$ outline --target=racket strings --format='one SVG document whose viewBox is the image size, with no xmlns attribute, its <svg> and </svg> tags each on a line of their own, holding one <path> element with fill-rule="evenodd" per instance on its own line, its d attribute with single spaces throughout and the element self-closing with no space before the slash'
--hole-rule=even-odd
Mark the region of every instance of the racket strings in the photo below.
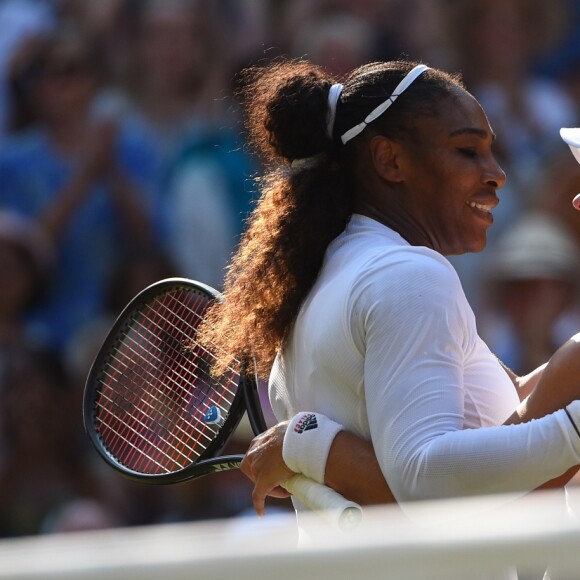
<svg viewBox="0 0 580 580">
<path fill-rule="evenodd" d="M 167 398 L 166 394 L 159 391 L 159 395 L 154 395 L 154 405 L 163 413 L 167 415 L 174 411 L 172 401 Z M 161 373 L 168 375 L 168 371 L 162 367 L 167 366 L 167 361 L 163 361 L 158 356 L 155 357 L 154 366 L 159 366 L 161 369 Z M 155 383 L 156 376 L 149 372 L 150 377 L 145 377 L 150 384 L 154 385 Z M 174 387 L 180 387 L 174 390 L 174 394 L 179 394 L 179 388 L 183 389 L 183 386 L 174 382 Z M 161 335 L 164 341 L 166 346 L 172 343 L 167 341 L 165 336 Z M 157 348 L 157 349 L 160 356 L 164 356 L 162 351 L 162 347 Z M 173 348 L 174 354 L 173 358 L 176 358 L 180 354 L 175 352 L 176 348 Z M 149 355 L 154 352 L 149 346 Z M 184 374 L 183 368 L 179 373 Z M 182 400 L 177 402 L 183 404 Z M 161 332 L 165 332 L 163 328 Z M 190 380 L 189 376 L 186 380 Z M 172 308 L 175 312 L 175 307 Z"/>
<path fill-rule="evenodd" d="M 127 395 L 148 407 L 136 406 L 132 417 L 125 417 L 128 427 L 123 432 L 113 431 L 129 445 L 121 448 L 125 455 L 121 459 L 126 463 L 135 462 L 135 451 L 138 455 L 137 459 L 144 461 L 150 456 L 146 453 L 140 453 L 143 443 L 153 444 L 151 440 L 155 439 L 155 449 L 171 460 L 176 456 L 181 460 L 187 460 L 188 455 L 177 447 L 183 438 L 179 433 L 173 432 L 168 428 L 168 423 L 176 423 L 170 426 L 183 430 L 176 419 L 175 412 L 167 402 L 167 395 L 158 389 L 157 395 L 150 388 L 136 395 L 129 389 L 134 385 L 127 385 L 125 381 L 128 376 L 133 376 L 129 371 L 136 371 L 136 367 L 144 368 L 149 375 L 144 377 L 135 372 L 140 385 L 155 386 L 158 372 L 151 372 L 149 368 L 162 367 L 166 363 L 157 357 L 152 357 L 152 341 L 148 333 L 140 332 L 141 336 L 147 336 L 146 341 L 148 345 L 145 349 L 146 357 L 142 356 L 143 345 L 132 337 L 130 332 L 126 332 L 121 341 L 121 345 L 127 345 L 132 355 L 128 357 L 130 368 L 119 356 L 115 362 L 119 362 L 125 366 L 127 372 L 121 373 L 122 381 L 118 381 L 117 386 L 124 386 L 126 393 L 121 401 L 122 405 L 127 399 Z M 135 360 L 144 360 L 148 363 L 146 367 L 141 364 L 131 364 Z M 127 337 L 131 338 L 132 346 L 128 343 Z M 146 470 L 147 466 L 143 464 L 140 468 Z M 163 450 L 162 441 L 167 448 Z M 193 447 L 186 446 L 190 452 Z M 164 340 L 167 338 L 161 334 Z M 122 349 L 116 349 L 121 353 Z M 174 441 L 170 440 L 171 435 Z"/>
<path fill-rule="evenodd" d="M 179 427 L 179 416 L 175 416 L 176 411 L 170 408 L 171 405 L 160 406 L 160 402 L 164 398 L 154 394 L 154 400 L 153 405 L 150 404 L 151 398 L 150 396 L 148 401 L 144 396 L 143 399 L 148 403 L 151 408 L 145 411 L 151 415 L 150 411 L 157 415 L 155 419 L 156 426 L 150 428 L 163 439 L 167 440 L 165 445 L 169 445 L 168 450 L 163 450 L 159 444 L 157 444 L 168 458 L 175 456 L 176 452 L 180 456 L 179 460 L 187 460 L 187 455 L 192 451 L 193 447 L 189 445 L 185 444 L 186 454 L 181 450 L 176 447 L 176 445 L 182 445 L 183 433 L 173 433 L 173 435 L 178 437 L 173 442 L 167 438 L 171 437 L 171 424 L 169 430 L 166 422 L 174 423 Z M 132 438 L 123 437 L 131 443 L 134 441 L 134 436 L 129 435 Z M 138 429 L 144 426 L 137 424 Z M 132 448 L 135 449 L 136 445 L 132 445 Z M 137 417 L 140 423 L 144 423 Z M 136 429 L 132 429 L 131 431 L 136 431 Z M 174 416 L 171 418 L 172 412 Z M 144 454 L 147 458 L 148 454 Z M 164 402 L 167 403 L 167 398 Z"/>
<path fill-rule="evenodd" d="M 162 461 L 157 457 L 149 452 L 141 446 L 138 445 L 139 440 L 145 443 L 149 443 L 149 440 L 135 426 L 131 426 L 126 423 L 122 423 L 123 426 L 128 428 L 128 434 L 126 430 L 122 431 L 117 429 L 111 424 L 107 424 L 101 416 L 100 422 L 108 427 L 110 432 L 117 436 L 119 441 L 126 444 L 126 449 L 134 451 L 143 459 L 147 460 L 148 464 L 157 466 L 162 472 L 169 473 L 175 470 L 183 467 L 182 463 L 178 462 L 173 455 L 165 453 L 159 447 L 155 447 L 155 451 L 160 451 L 167 461 Z M 138 466 L 125 458 L 120 461 L 134 469 Z M 148 428 L 145 423 L 141 423 L 142 427 L 146 429 Z M 142 472 L 150 472 L 153 470 L 149 469 Z M 173 463 L 174 469 L 168 467 Z M 104 412 L 109 412 L 105 407 Z M 114 414 L 110 414 L 116 418 Z"/>
<path fill-rule="evenodd" d="M 209 303 L 205 295 L 197 295 L 192 305 L 192 291 L 168 292 L 156 298 L 137 314 L 118 341 L 103 377 L 103 386 L 97 406 L 102 435 L 108 440 L 111 451 L 123 463 L 143 472 L 154 470 L 172 471 L 186 465 L 199 455 L 215 437 L 216 427 L 203 422 L 204 413 L 213 405 L 226 415 L 236 393 L 240 375 L 237 369 L 232 368 L 218 381 L 208 373 L 213 355 L 210 351 L 196 341 L 193 334 Z"/>
<path fill-rule="evenodd" d="M 180 333 L 179 338 L 175 337 L 180 347 L 179 352 L 185 351 L 188 355 L 186 359 L 190 373 L 192 365 L 199 372 L 195 373 L 195 384 L 199 387 L 198 381 L 201 381 L 202 389 L 196 388 L 192 395 L 201 392 L 204 396 L 203 400 L 193 396 L 189 403 L 181 405 L 181 415 L 188 411 L 192 419 L 197 421 L 196 425 L 203 424 L 203 419 L 210 406 L 207 401 L 227 415 L 236 392 L 226 388 L 228 383 L 237 387 L 238 383 L 234 383 L 230 376 L 223 375 L 218 382 L 208 372 L 214 357 L 209 351 L 201 346 L 197 341 L 193 341 L 198 347 L 192 348 L 192 340 L 189 333 L 183 332 L 183 327 L 189 328 L 189 318 L 196 320 L 196 327 L 202 319 L 198 311 L 197 305 L 200 297 L 196 297 L 194 308 L 189 308 L 187 302 L 179 299 L 175 295 L 169 294 L 167 298 L 169 302 L 167 309 L 172 316 L 172 323 Z M 207 445 L 200 443 L 200 434 L 205 431 L 196 428 L 190 435 L 195 438 L 194 447 L 201 446 L 204 451 Z M 192 412 L 191 405 L 195 400 L 203 406 L 196 405 Z M 204 300 L 204 313 L 208 305 L 207 300 Z M 175 369 L 170 366 L 169 371 L 174 374 Z M 180 378 L 180 371 L 176 374 Z"/>
<path fill-rule="evenodd" d="M 151 344 L 148 347 L 148 354 L 151 357 L 146 361 L 151 364 L 144 365 L 139 362 L 143 360 L 142 354 L 135 349 L 141 349 L 142 345 L 134 337 L 129 334 L 125 334 L 124 338 L 126 339 L 125 345 L 129 347 L 129 342 L 133 343 L 134 347 L 130 349 L 135 358 L 127 357 L 123 352 L 117 351 L 120 356 L 113 356 L 113 361 L 124 365 L 122 357 L 126 357 L 129 362 L 135 367 L 143 370 L 146 376 L 139 375 L 139 379 L 146 381 L 146 383 L 152 386 L 157 378 L 158 372 L 158 367 L 154 367 L 152 363 L 158 363 L 160 367 L 165 366 L 167 361 L 164 361 L 161 356 L 157 356 L 153 349 L 157 348 L 159 355 L 163 355 L 165 351 Z M 202 366 L 197 362 L 192 370 L 182 363 L 178 364 L 180 372 L 173 376 L 165 376 L 166 381 L 172 384 L 176 388 L 175 392 L 183 391 L 183 397 L 188 394 L 188 385 L 180 384 L 177 379 L 183 379 L 184 382 L 201 378 L 204 375 L 213 382 L 214 380 L 208 373 L 202 370 Z M 177 360 L 177 356 L 182 354 L 179 350 L 173 349 L 174 358 Z M 225 390 L 231 395 L 235 395 L 235 391 L 227 388 L 223 385 Z M 112 368 L 116 368 L 114 364 L 108 363 Z M 136 324 L 143 325 L 138 320 Z M 230 383 L 235 384 L 231 378 Z M 155 369 L 155 373 L 150 369 Z M 197 394 L 193 392 L 194 397 Z"/>
<path fill-rule="evenodd" d="M 158 441 L 154 445 L 157 449 L 165 454 L 169 460 L 172 456 L 179 455 L 186 461 L 189 453 L 195 451 L 194 447 L 186 444 L 188 453 L 185 454 L 176 446 L 189 440 L 189 436 L 175 418 L 171 419 L 172 410 L 157 397 L 148 395 L 146 390 L 142 395 L 140 400 L 135 401 L 136 396 L 130 385 L 124 384 L 117 384 L 118 390 L 113 399 L 105 396 L 109 389 L 103 389 L 99 404 L 107 415 L 101 412 L 98 420 L 101 425 L 101 432 L 105 426 L 129 446 L 114 451 L 124 463 L 129 464 L 135 461 L 131 452 L 143 453 L 143 443 L 153 445 L 153 437 Z M 171 448 L 171 454 L 163 450 L 161 446 L 162 441 Z M 113 375 L 107 373 L 108 379 L 117 380 Z M 122 445 L 120 441 L 114 441 L 110 445 Z M 209 443 L 210 439 L 206 434 L 206 439 Z M 109 381 L 108 386 L 113 386 Z M 127 413 L 129 407 L 131 412 Z M 146 453 L 142 454 L 147 457 Z"/>
<path fill-rule="evenodd" d="M 116 410 L 124 413 L 133 406 L 132 399 L 136 399 L 135 391 L 113 374 L 108 373 L 104 370 L 105 375 L 112 381 L 116 382 L 118 389 L 114 399 L 107 396 L 104 390 L 101 394 L 107 404 L 97 403 L 112 420 L 119 420 L 119 414 L 112 411 Z M 149 392 L 145 391 L 138 401 L 151 411 L 146 413 L 146 409 L 140 408 L 135 409 L 140 412 L 130 417 L 137 424 L 132 426 L 129 420 L 122 421 L 136 436 L 145 439 L 142 431 L 135 429 L 138 424 L 143 430 L 149 429 L 144 420 L 156 418 L 159 434 L 164 428 L 159 419 L 163 416 L 170 416 L 158 403 L 160 399 L 156 399 L 156 403 L 152 404 L 147 396 Z M 178 439 L 183 442 L 188 441 L 189 435 L 177 421 L 175 426 L 183 437 Z M 212 440 L 210 436 L 198 429 L 200 435 L 204 437 L 209 445 Z M 102 425 L 114 428 L 106 422 L 105 417 L 100 415 L 99 420 Z M 167 436 L 178 437 L 178 433 L 167 431 Z M 136 386 L 142 384 L 142 377 L 138 384 L 135 378 L 130 380 Z M 194 445 L 186 445 L 189 451 L 194 451 Z M 132 444 L 131 439 L 124 439 L 127 443 Z M 118 436 L 123 437 L 122 433 L 115 431 Z M 166 404 L 165 409 L 171 410 Z M 123 364 L 121 360 L 117 359 L 119 363 Z M 122 376 L 127 377 L 128 373 Z M 135 446 L 136 451 L 139 448 Z"/>
</svg>

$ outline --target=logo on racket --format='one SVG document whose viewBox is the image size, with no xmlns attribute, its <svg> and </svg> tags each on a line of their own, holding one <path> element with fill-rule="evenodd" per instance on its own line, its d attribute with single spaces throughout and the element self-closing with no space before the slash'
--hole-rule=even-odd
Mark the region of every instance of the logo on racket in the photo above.
<svg viewBox="0 0 580 580">
<path fill-rule="evenodd" d="M 203 417 L 203 421 L 207 424 L 212 425 L 216 425 L 220 427 L 226 422 L 222 414 L 220 409 L 215 405 L 211 405 L 206 412 Z"/>
</svg>

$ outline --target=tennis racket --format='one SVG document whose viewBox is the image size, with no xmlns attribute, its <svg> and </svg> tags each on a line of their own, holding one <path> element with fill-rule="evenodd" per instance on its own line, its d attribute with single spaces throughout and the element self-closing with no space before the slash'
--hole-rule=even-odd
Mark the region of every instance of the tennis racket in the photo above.
<svg viewBox="0 0 580 580">
<path fill-rule="evenodd" d="M 171 278 L 154 283 L 135 296 L 118 317 L 98 353 L 89 372 L 84 392 L 83 413 L 86 430 L 97 451 L 108 464 L 127 477 L 144 483 L 169 484 L 197 478 L 215 472 L 239 468 L 243 455 L 220 455 L 246 410 L 253 432 L 258 435 L 267 428 L 259 402 L 256 377 L 232 367 L 218 378 L 209 374 L 214 355 L 196 340 L 196 331 L 209 305 L 222 298 L 217 291 L 205 284 L 182 278 Z M 308 507 L 329 519 L 341 529 L 351 529 L 357 526 L 362 516 L 360 507 L 329 488 L 297 474 L 284 485 L 286 489 Z"/>
</svg>

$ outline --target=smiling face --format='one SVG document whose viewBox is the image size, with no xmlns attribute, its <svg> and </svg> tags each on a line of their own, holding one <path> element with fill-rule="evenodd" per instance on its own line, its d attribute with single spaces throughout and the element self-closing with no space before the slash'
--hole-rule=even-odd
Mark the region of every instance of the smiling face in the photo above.
<svg viewBox="0 0 580 580">
<path fill-rule="evenodd" d="M 479 252 L 485 247 L 487 230 L 493 223 L 492 209 L 499 203 L 496 191 L 505 183 L 505 175 L 492 153 L 493 134 L 486 117 L 478 102 L 467 92 L 458 88 L 452 96 L 441 101 L 435 117 L 421 117 L 416 124 L 415 139 L 396 143 L 397 180 L 395 184 L 396 196 L 390 196 L 389 206 L 384 213 L 391 216 L 388 223 L 413 245 L 426 245 L 445 255 Z"/>
</svg>

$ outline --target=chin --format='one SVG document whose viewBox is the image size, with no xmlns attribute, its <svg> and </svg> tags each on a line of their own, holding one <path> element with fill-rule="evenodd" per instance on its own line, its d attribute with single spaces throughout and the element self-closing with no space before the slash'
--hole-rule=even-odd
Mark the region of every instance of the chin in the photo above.
<svg viewBox="0 0 580 580">
<path fill-rule="evenodd" d="M 455 255 L 461 255 L 471 253 L 479 253 L 483 251 L 487 245 L 487 239 L 485 236 L 483 240 L 473 241 L 465 244 L 457 245 L 456 247 L 448 249 L 444 255 L 448 256 Z"/>
<path fill-rule="evenodd" d="M 485 240 L 481 243 L 475 245 L 469 249 L 466 253 L 479 253 L 483 251 L 486 248 L 487 244 L 487 240 Z"/>
<path fill-rule="evenodd" d="M 487 236 L 487 230 L 486 230 L 478 244 L 475 245 L 478 246 L 471 251 L 474 253 L 482 252 L 487 246 L 487 241 L 488 243 Z"/>
</svg>

